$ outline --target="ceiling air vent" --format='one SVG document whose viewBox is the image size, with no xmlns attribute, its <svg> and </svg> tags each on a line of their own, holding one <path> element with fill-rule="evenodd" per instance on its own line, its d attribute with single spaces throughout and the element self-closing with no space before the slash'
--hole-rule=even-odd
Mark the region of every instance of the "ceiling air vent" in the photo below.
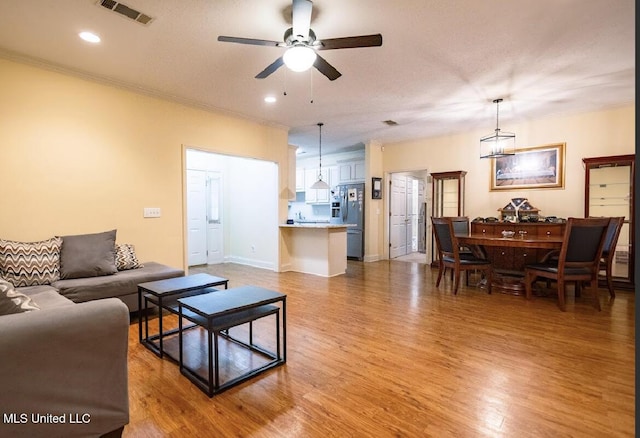
<svg viewBox="0 0 640 438">
<path fill-rule="evenodd" d="M 153 19 L 153 18 L 134 9 L 122 3 L 112 0 L 98 0 L 97 4 L 105 8 L 137 22 L 144 25 L 148 25 Z"/>
<path fill-rule="evenodd" d="M 386 120 L 381 123 L 383 123 L 389 126 L 396 126 L 399 124 L 396 121 L 392 120 Z"/>
</svg>

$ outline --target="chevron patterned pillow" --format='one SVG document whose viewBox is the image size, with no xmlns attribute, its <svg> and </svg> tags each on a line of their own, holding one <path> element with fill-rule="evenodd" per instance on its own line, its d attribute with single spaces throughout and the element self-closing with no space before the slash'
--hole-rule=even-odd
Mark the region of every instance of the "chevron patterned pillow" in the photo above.
<svg viewBox="0 0 640 438">
<path fill-rule="evenodd" d="M 136 255 L 134 245 L 130 244 L 116 244 L 116 266 L 118 271 L 140 268 L 144 266 L 139 261 Z"/>
<path fill-rule="evenodd" d="M 63 240 L 59 237 L 55 237 L 47 240 L 36 242 L 19 242 L 0 239 L 0 276 L 11 283 L 16 287 L 43 285 L 49 284 L 60 279 L 60 252 Z"/>
<path fill-rule="evenodd" d="M 0 315 L 5 315 L 25 312 L 33 310 L 39 310 L 40 308 L 31 298 L 22 293 L 15 290 L 13 284 L 0 277 Z"/>
</svg>

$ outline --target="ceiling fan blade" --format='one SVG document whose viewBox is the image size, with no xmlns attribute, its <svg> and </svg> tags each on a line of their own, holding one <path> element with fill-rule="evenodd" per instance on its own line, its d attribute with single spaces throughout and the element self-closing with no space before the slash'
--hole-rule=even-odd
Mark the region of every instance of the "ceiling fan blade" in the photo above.
<svg viewBox="0 0 640 438">
<path fill-rule="evenodd" d="M 283 44 L 280 42 L 267 40 L 244 38 L 233 37 L 227 36 L 218 36 L 217 40 L 223 42 L 229 42 L 243 44 L 265 46 L 280 46 Z"/>
<path fill-rule="evenodd" d="M 257 75 L 254 77 L 258 79 L 263 79 L 267 77 L 277 70 L 280 67 L 284 64 L 283 59 L 284 58 L 280 57 L 277 59 L 271 64 L 267 67 L 261 72 Z"/>
<path fill-rule="evenodd" d="M 312 10 L 312 1 L 308 0 L 293 0 L 292 7 L 292 25 L 294 38 L 304 41 L 308 41 Z"/>
<path fill-rule="evenodd" d="M 323 58 L 321 56 L 317 55 L 316 59 L 313 65 L 319 71 L 324 75 L 331 81 L 335 80 L 341 76 L 341 73 L 339 72 L 330 64 Z"/>
<path fill-rule="evenodd" d="M 371 35 L 356 36 L 350 37 L 338 38 L 321 40 L 319 45 L 315 46 L 316 50 L 325 50 L 349 48 L 369 47 L 382 46 L 382 34 L 373 34 Z"/>
</svg>

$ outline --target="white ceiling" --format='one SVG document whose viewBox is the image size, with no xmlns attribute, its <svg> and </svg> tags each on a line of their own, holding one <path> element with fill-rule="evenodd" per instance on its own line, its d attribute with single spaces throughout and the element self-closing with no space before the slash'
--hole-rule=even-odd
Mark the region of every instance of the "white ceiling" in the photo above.
<svg viewBox="0 0 640 438">
<path fill-rule="evenodd" d="M 382 33 L 382 47 L 322 51 L 322 56 L 343 74 L 332 82 L 315 70 L 296 74 L 283 67 L 264 80 L 253 77 L 284 53 L 281 48 L 217 42 L 220 35 L 281 41 L 290 23 L 291 0 L 123 0 L 124 4 L 155 18 L 147 27 L 98 6 L 96 0 L 1 0 L 0 5 L 0 56 L 46 65 L 192 105 L 228 112 L 290 129 L 288 142 L 317 153 L 318 122 L 323 122 L 323 152 L 361 146 L 372 139 L 385 143 L 484 129 L 490 135 L 495 127 L 495 98 L 505 98 L 500 107 L 500 127 L 508 130 L 509 124 L 560 114 L 595 110 L 635 103 L 635 4 L 633 0 L 314 0 L 311 26 L 319 39 Z M 91 30 L 103 38 L 99 46 L 86 43 L 76 36 L 82 30 Z M 262 100 L 267 95 L 275 95 L 279 101 L 268 105 Z M 394 120 L 398 126 L 386 126 L 384 120 Z"/>
</svg>

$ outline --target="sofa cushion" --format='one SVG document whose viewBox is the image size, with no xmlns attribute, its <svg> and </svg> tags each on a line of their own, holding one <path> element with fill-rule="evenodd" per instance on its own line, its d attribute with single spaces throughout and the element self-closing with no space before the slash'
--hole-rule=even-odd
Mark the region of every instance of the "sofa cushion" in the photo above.
<svg viewBox="0 0 640 438">
<path fill-rule="evenodd" d="M 36 242 L 19 242 L 0 239 L 0 276 L 17 287 L 49 284 L 60 279 L 60 256 L 62 240 L 59 236 L 47 240 Z"/>
<path fill-rule="evenodd" d="M 42 310 L 45 310 L 51 308 L 56 308 L 64 306 L 75 305 L 75 303 L 67 298 L 59 294 L 57 289 L 49 285 L 43 285 L 39 286 L 34 286 L 18 288 L 18 291 L 24 294 L 33 300 L 38 307 Z"/>
<path fill-rule="evenodd" d="M 182 276 L 184 275 L 184 271 L 180 269 L 174 268 L 155 262 L 145 262 L 143 268 L 121 271 L 109 276 L 80 278 L 76 279 L 62 279 L 52 284 L 58 290 L 60 294 L 76 303 L 105 298 L 110 297 L 121 297 L 133 294 L 137 294 L 138 289 L 137 285 L 144 282 L 153 281 Z"/>
<path fill-rule="evenodd" d="M 39 306 L 29 297 L 23 293 L 15 290 L 13 284 L 1 278 L 0 279 L 0 315 L 7 315 L 9 314 L 26 312 L 34 310 L 39 310 Z"/>
<path fill-rule="evenodd" d="M 116 266 L 118 271 L 141 268 L 145 265 L 140 263 L 136 255 L 134 245 L 130 244 L 116 244 Z"/>
<path fill-rule="evenodd" d="M 66 236 L 62 236 L 62 246 L 60 256 L 60 279 L 70 279 L 103 276 L 113 274 L 117 272 L 115 261 L 115 249 L 116 229 L 100 233 Z"/>
</svg>

